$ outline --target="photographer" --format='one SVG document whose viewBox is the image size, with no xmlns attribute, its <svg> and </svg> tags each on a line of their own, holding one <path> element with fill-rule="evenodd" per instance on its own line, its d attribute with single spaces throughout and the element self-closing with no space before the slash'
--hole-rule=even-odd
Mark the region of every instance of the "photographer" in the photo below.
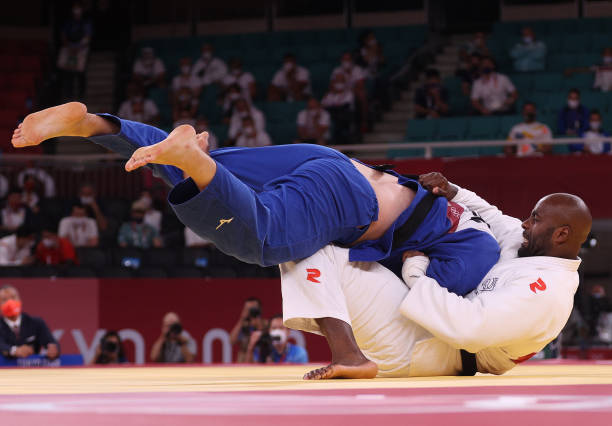
<svg viewBox="0 0 612 426">
<path fill-rule="evenodd" d="M 269 330 L 264 332 L 256 331 L 252 333 L 248 349 L 248 358 L 250 362 L 263 363 L 308 363 L 308 353 L 303 347 L 287 342 L 290 330 L 284 326 L 282 314 L 278 314 L 271 318 Z"/>
<path fill-rule="evenodd" d="M 189 334 L 184 330 L 177 314 L 173 312 L 168 312 L 164 317 L 162 323 L 162 332 L 160 336 L 153 345 L 150 356 L 154 362 L 169 363 L 189 363 L 193 361 L 196 351 L 195 343 L 190 338 Z"/>
<path fill-rule="evenodd" d="M 248 362 L 247 357 L 247 351 L 251 335 L 255 331 L 263 330 L 265 325 L 261 313 L 261 301 L 255 297 L 251 297 L 246 299 L 240 316 L 236 324 L 233 328 L 230 334 L 230 338 L 232 345 L 238 344 L 238 348 L 236 360 L 235 362 L 240 363 Z"/>
<path fill-rule="evenodd" d="M 126 363 L 126 361 L 123 345 L 119 334 L 115 331 L 107 331 L 101 339 L 99 344 L 96 350 L 96 354 L 92 361 L 93 364 L 103 365 L 104 364 L 113 364 Z"/>
</svg>

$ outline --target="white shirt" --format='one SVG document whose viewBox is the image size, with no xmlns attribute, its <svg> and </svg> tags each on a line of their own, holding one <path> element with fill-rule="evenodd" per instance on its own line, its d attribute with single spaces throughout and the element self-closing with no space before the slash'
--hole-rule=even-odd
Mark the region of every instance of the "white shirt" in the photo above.
<svg viewBox="0 0 612 426">
<path fill-rule="evenodd" d="M 13 332 L 15 328 L 19 329 L 21 327 L 22 317 L 21 313 L 15 321 L 10 320 L 9 318 L 3 317 L 3 318 L 5 322 Z"/>
<path fill-rule="evenodd" d="M 21 249 L 18 249 L 17 244 L 17 236 L 13 234 L 0 239 L 0 266 L 21 265 L 26 258 L 30 256 L 33 243 Z"/>
<path fill-rule="evenodd" d="M 485 108 L 491 111 L 497 111 L 504 108 L 504 103 L 510 94 L 516 90 L 515 87 L 507 76 L 497 73 L 492 73 L 486 81 L 484 77 L 481 77 L 475 81 L 472 87 L 471 98 L 473 100 L 479 100 Z"/>
<path fill-rule="evenodd" d="M 74 247 L 79 247 L 88 246 L 91 239 L 98 238 L 98 228 L 95 219 L 87 217 L 77 217 L 69 216 L 61 219 L 58 229 L 58 233 L 59 237 L 66 238 L 70 240 Z"/>
<path fill-rule="evenodd" d="M 331 121 L 330 115 L 327 111 L 322 108 L 312 111 L 308 109 L 303 110 L 298 113 L 297 120 L 297 125 L 300 127 L 306 127 L 310 133 L 315 130 L 316 125 L 328 127 L 328 131 L 324 135 L 324 139 L 329 139 L 329 128 Z M 318 113 L 318 119 L 315 123 L 315 117 Z"/>
<path fill-rule="evenodd" d="M 157 230 L 158 232 L 161 231 L 162 213 L 158 210 L 154 209 L 150 209 L 145 212 L 143 222 L 148 224 Z"/>
<path fill-rule="evenodd" d="M 12 210 L 7 207 L 2 210 L 2 225 L 10 230 L 15 230 L 25 223 L 26 213 L 26 209 L 22 207 L 15 211 Z"/>
<path fill-rule="evenodd" d="M 249 88 L 250 84 L 255 83 L 255 78 L 251 73 L 247 72 L 243 72 L 238 76 L 231 73 L 227 74 L 222 80 L 222 84 L 227 87 L 236 83 L 241 87 L 242 91 L 242 96 L 250 102 L 251 97 Z"/>
<path fill-rule="evenodd" d="M 612 90 L 612 65 L 601 65 L 593 67 L 595 73 L 595 77 L 593 87 L 602 91 L 602 92 L 606 92 Z"/>
<path fill-rule="evenodd" d="M 18 174 L 17 178 L 17 182 L 20 188 L 22 188 L 26 177 L 31 175 L 43 183 L 44 187 L 44 197 L 51 198 L 55 196 L 55 183 L 53 178 L 45 170 L 38 168 L 32 167 L 23 170 Z"/>
<path fill-rule="evenodd" d="M 322 106 L 326 108 L 340 107 L 347 105 L 352 109 L 354 105 L 354 96 L 352 92 L 348 90 L 338 93 L 331 91 L 327 92 L 321 101 Z"/>
<path fill-rule="evenodd" d="M 304 93 L 311 94 L 310 80 L 310 76 L 309 71 L 305 68 L 300 66 L 296 66 L 295 71 L 295 80 L 301 83 L 307 83 L 304 89 Z M 275 86 L 284 89 L 288 89 L 288 84 L 287 71 L 284 67 L 280 67 L 282 68 L 276 72 L 273 78 L 271 83 Z"/>
<path fill-rule="evenodd" d="M 185 226 L 184 233 L 185 247 L 190 247 L 206 245 L 212 244 L 212 241 L 201 237 L 189 228 Z"/>
<path fill-rule="evenodd" d="M 591 130 L 589 130 L 584 133 L 582 137 L 585 139 L 599 141 L 593 143 L 585 144 L 585 150 L 586 150 L 594 154 L 600 154 L 604 153 L 604 148 L 605 142 L 601 141 L 601 138 L 606 138 L 602 133 Z"/>
<path fill-rule="evenodd" d="M 243 118 L 250 115 L 253 119 L 255 127 L 258 132 L 265 132 L 265 117 L 263 113 L 258 109 L 252 106 L 251 105 L 249 114 L 244 113 L 242 114 L 235 109 L 231 117 L 230 122 L 228 133 L 228 137 L 231 139 L 235 139 L 242 130 L 242 122 Z"/>
<path fill-rule="evenodd" d="M 268 134 L 264 131 L 257 131 L 256 137 L 245 136 L 247 135 L 243 134 L 236 140 L 236 147 L 258 147 L 267 146 L 272 144 L 271 140 Z"/>
<path fill-rule="evenodd" d="M 519 123 L 512 127 L 508 136 L 508 140 L 520 140 L 539 141 L 552 139 L 552 133 L 550 129 L 547 125 L 537 122 L 527 123 Z M 527 156 L 536 153 L 537 145 L 528 143 L 527 144 L 523 144 L 517 147 L 517 156 Z"/>
<path fill-rule="evenodd" d="M 128 99 L 122 103 L 120 107 L 118 112 L 118 116 L 125 119 L 138 122 L 147 123 L 152 121 L 159 113 L 159 111 L 156 105 L 152 100 L 148 99 L 144 99 L 142 103 L 142 111 L 136 112 L 134 109 L 132 101 Z"/>
<path fill-rule="evenodd" d="M 192 70 L 192 75 L 200 80 L 200 84 L 204 86 L 219 82 L 227 75 L 227 66 L 224 61 L 216 57 L 212 57 L 208 61 L 201 56 L 195 63 Z"/>
<path fill-rule="evenodd" d="M 163 63 L 159 58 L 155 58 L 151 63 L 144 63 L 140 57 L 134 62 L 133 69 L 133 73 L 137 75 L 141 75 L 147 78 L 155 78 L 161 74 L 165 73 L 165 67 Z"/>
<path fill-rule="evenodd" d="M 361 67 L 357 65 L 353 65 L 350 69 L 346 69 L 342 66 L 336 67 L 332 72 L 330 80 L 333 80 L 336 75 L 340 73 L 345 75 L 345 80 L 352 90 L 358 82 L 365 79 L 367 75 L 365 70 Z"/>
<path fill-rule="evenodd" d="M 201 83 L 199 78 L 192 74 L 186 75 L 181 74 L 174 77 L 172 81 L 172 91 L 177 92 L 183 88 L 188 88 L 192 90 L 197 91 L 201 87 Z"/>
</svg>

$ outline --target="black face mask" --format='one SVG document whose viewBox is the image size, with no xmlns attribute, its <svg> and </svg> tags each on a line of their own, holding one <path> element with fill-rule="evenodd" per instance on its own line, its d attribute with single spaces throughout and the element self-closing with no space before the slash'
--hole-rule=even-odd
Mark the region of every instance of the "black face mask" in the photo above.
<svg viewBox="0 0 612 426">
<path fill-rule="evenodd" d="M 536 113 L 529 112 L 531 113 L 525 113 L 524 116 L 525 122 L 530 123 L 535 121 L 536 117 Z"/>
</svg>

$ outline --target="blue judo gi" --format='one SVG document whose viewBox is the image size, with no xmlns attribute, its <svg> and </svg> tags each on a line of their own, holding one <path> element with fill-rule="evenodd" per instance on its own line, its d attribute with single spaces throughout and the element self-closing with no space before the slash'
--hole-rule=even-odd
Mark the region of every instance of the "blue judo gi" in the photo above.
<svg viewBox="0 0 612 426">
<path fill-rule="evenodd" d="M 201 192 L 191 179 L 183 179 L 182 171 L 172 166 L 152 164 L 151 169 L 173 187 L 167 199 L 180 220 L 199 235 L 212 241 L 218 249 L 245 262 L 268 266 L 305 258 L 331 243 L 347 246 L 357 240 L 378 217 L 378 206 L 376 196 L 370 184 L 345 155 L 332 149 L 316 145 L 282 145 L 260 148 L 223 148 L 209 153 L 218 165 L 212 182 Z M 462 295 L 474 289 L 499 257 L 499 245 L 489 234 L 473 229 L 450 233 L 451 223 L 447 216 L 447 200 L 439 197 L 417 230 L 399 246 L 392 248 L 394 229 L 406 222 L 427 191 L 415 181 L 390 171 L 398 177 L 399 183 L 411 187 L 416 193 L 414 201 L 379 240 L 364 242 L 350 249 L 350 261 L 379 261 L 397 273 L 401 270 L 401 256 L 405 250 L 419 250 L 427 254 L 431 261 L 426 274 L 455 293 Z M 127 157 L 140 147 L 154 144 L 166 138 L 168 133 L 154 127 L 101 114 L 121 127 L 119 134 L 90 137 L 92 141 Z"/>
</svg>

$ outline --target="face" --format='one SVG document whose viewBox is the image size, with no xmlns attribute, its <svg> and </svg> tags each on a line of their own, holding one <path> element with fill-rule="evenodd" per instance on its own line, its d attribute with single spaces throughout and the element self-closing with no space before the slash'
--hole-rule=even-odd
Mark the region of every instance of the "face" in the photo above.
<svg viewBox="0 0 612 426">
<path fill-rule="evenodd" d="M 207 58 L 209 58 L 212 56 L 213 50 L 212 46 L 208 44 L 206 45 L 204 45 L 202 49 L 202 55 Z"/>
<path fill-rule="evenodd" d="M 492 61 L 489 59 L 485 59 L 481 61 L 481 68 L 483 72 L 483 73 L 492 72 L 494 68 Z"/>
<path fill-rule="evenodd" d="M 580 96 L 578 93 L 574 92 L 570 92 L 568 96 L 568 101 L 580 101 Z"/>
<path fill-rule="evenodd" d="M 177 314 L 170 312 L 165 315 L 162 321 L 162 329 L 165 333 L 169 330 L 170 326 L 181 321 Z"/>
<path fill-rule="evenodd" d="M 540 200 L 536 205 L 529 218 L 525 220 L 522 224 L 524 230 L 523 235 L 524 240 L 518 251 L 518 257 L 543 256 L 550 252 L 553 246 L 552 237 L 556 227 L 553 222 L 553 217 L 552 213 L 546 204 L 544 200 Z"/>
<path fill-rule="evenodd" d="M 346 53 L 342 55 L 341 61 L 342 65 L 346 67 L 346 66 L 350 67 L 352 64 L 352 57 L 350 53 Z"/>
<path fill-rule="evenodd" d="M 0 305 L 4 304 L 6 301 L 11 300 L 19 301 L 21 300 L 19 295 L 17 291 L 13 288 L 5 288 L 7 289 L 0 290 Z"/>
</svg>

